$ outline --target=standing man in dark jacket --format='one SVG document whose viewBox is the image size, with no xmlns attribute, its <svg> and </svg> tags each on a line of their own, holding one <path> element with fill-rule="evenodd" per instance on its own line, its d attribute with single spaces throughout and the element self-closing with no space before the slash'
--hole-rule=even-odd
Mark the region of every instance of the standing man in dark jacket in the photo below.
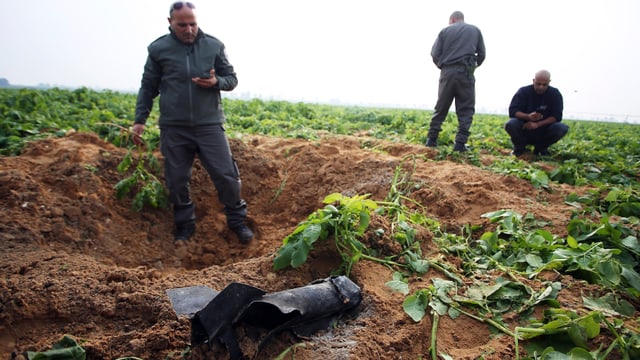
<svg viewBox="0 0 640 360">
<path fill-rule="evenodd" d="M 454 150 L 461 152 L 466 151 L 466 143 L 470 134 L 470 129 L 475 111 L 475 81 L 474 72 L 476 68 L 482 64 L 485 59 L 486 53 L 482 33 L 476 26 L 465 23 L 463 13 L 455 10 L 449 18 L 449 26 L 441 30 L 431 50 L 431 55 L 434 63 L 441 70 L 439 79 L 438 98 L 431 121 L 427 137 L 426 146 L 436 147 L 442 124 L 446 118 L 452 103 L 455 98 L 456 113 L 458 118 L 458 129 L 455 140 Z"/>
<path fill-rule="evenodd" d="M 547 148 L 557 142 L 568 133 L 568 126 L 562 123 L 563 107 L 563 97 L 558 89 L 550 86 L 550 73 L 546 70 L 541 70 L 536 73 L 532 84 L 520 88 L 513 97 L 509 107 L 509 115 L 510 119 L 505 125 L 505 129 L 510 136 L 513 146 L 512 155 L 521 156 L 525 151 L 527 145 L 534 145 L 534 155 L 545 156 L 551 155 Z"/>
<path fill-rule="evenodd" d="M 166 183 L 173 208 L 176 240 L 188 240 L 195 232 L 195 207 L 191 199 L 189 185 L 196 153 L 216 186 L 219 199 L 224 206 L 228 227 L 236 233 L 241 243 L 249 243 L 253 237 L 253 232 L 246 226 L 247 204 L 241 197 L 241 183 L 237 166 L 232 156 L 223 125 L 225 121 L 220 91 L 232 91 L 238 82 L 233 66 L 229 63 L 223 43 L 199 29 L 196 21 L 195 6 L 189 2 L 176 2 L 170 6 L 169 34 L 162 36 L 148 46 L 148 54 L 137 99 L 135 121 L 133 126 L 134 140 L 139 143 L 155 97 L 160 95 L 159 105 L 160 109 L 159 125 L 161 132 L 161 151 L 164 157 Z"/>
</svg>

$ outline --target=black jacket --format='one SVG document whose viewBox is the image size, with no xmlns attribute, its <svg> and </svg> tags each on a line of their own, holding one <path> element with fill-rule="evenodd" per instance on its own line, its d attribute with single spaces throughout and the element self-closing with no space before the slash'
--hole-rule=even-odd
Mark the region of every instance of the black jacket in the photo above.
<svg viewBox="0 0 640 360">
<path fill-rule="evenodd" d="M 214 37 L 203 33 L 199 28 L 197 37 L 193 44 L 187 44 L 180 42 L 172 32 L 157 39 L 148 46 L 148 55 L 137 99 L 135 119 L 135 123 L 145 124 L 153 105 L 153 100 L 160 94 L 159 104 L 160 108 L 159 126 L 195 126 L 224 123 L 225 118 L 221 102 L 220 90 L 231 91 L 237 86 L 238 81 L 233 67 L 228 61 L 223 43 Z M 191 81 L 192 77 L 201 77 L 209 72 L 210 68 L 214 68 L 218 83 L 215 87 L 206 89 L 199 87 Z"/>
<path fill-rule="evenodd" d="M 543 94 L 538 94 L 536 93 L 533 85 L 528 85 L 520 88 L 513 97 L 508 110 L 510 118 L 515 118 L 515 113 L 519 111 L 526 113 L 537 111 L 543 114 L 543 118 L 554 116 L 557 122 L 561 122 L 563 115 L 563 98 L 560 92 L 557 88 L 550 86 L 547 89 Z"/>
</svg>

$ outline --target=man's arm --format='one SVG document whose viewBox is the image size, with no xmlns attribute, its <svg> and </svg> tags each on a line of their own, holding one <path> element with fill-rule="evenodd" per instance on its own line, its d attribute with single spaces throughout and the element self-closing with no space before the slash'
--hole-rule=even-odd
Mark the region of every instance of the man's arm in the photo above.
<svg viewBox="0 0 640 360">
<path fill-rule="evenodd" d="M 439 34 L 434 43 L 432 47 L 431 54 L 432 60 L 435 65 L 440 69 L 441 67 L 440 63 L 441 61 L 443 51 L 442 47 L 441 34 Z"/>
<path fill-rule="evenodd" d="M 216 57 L 214 66 L 215 70 L 215 75 L 217 79 L 217 84 L 219 89 L 225 91 L 229 91 L 233 90 L 237 86 L 238 82 L 237 76 L 233 67 L 230 63 L 227 57 L 226 52 L 224 45 L 223 45 L 220 50 Z"/>
<path fill-rule="evenodd" d="M 144 125 L 152 109 L 154 99 L 159 95 L 159 86 L 161 70 L 159 66 L 149 55 L 145 64 L 140 88 L 137 96 L 135 114 L 135 119 L 134 123 Z"/>
<path fill-rule="evenodd" d="M 486 55 L 486 50 L 482 34 L 479 29 L 478 32 L 479 33 L 478 42 L 476 48 L 477 55 L 476 60 L 477 66 L 479 66 L 484 62 Z"/>
</svg>

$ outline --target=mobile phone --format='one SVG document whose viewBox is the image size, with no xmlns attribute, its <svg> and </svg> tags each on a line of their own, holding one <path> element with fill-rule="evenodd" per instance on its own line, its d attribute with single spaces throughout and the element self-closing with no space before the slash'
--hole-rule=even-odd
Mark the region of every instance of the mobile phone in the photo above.
<svg viewBox="0 0 640 360">
<path fill-rule="evenodd" d="M 209 71 L 205 71 L 207 72 L 204 72 L 200 75 L 198 77 L 203 79 L 207 79 L 211 78 L 211 75 Z"/>
</svg>

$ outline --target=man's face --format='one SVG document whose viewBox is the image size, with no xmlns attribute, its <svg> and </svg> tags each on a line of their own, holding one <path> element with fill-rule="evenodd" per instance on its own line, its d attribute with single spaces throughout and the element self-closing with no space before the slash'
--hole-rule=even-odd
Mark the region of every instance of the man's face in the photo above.
<svg viewBox="0 0 640 360">
<path fill-rule="evenodd" d="M 534 77 L 533 83 L 535 92 L 538 94 L 543 94 L 548 88 L 549 87 L 550 79 L 540 76 L 535 78 Z"/>
<path fill-rule="evenodd" d="M 192 44 L 195 40 L 198 31 L 198 27 L 193 9 L 187 6 L 183 6 L 180 10 L 174 10 L 168 20 L 171 28 L 181 42 L 188 44 Z"/>
</svg>

